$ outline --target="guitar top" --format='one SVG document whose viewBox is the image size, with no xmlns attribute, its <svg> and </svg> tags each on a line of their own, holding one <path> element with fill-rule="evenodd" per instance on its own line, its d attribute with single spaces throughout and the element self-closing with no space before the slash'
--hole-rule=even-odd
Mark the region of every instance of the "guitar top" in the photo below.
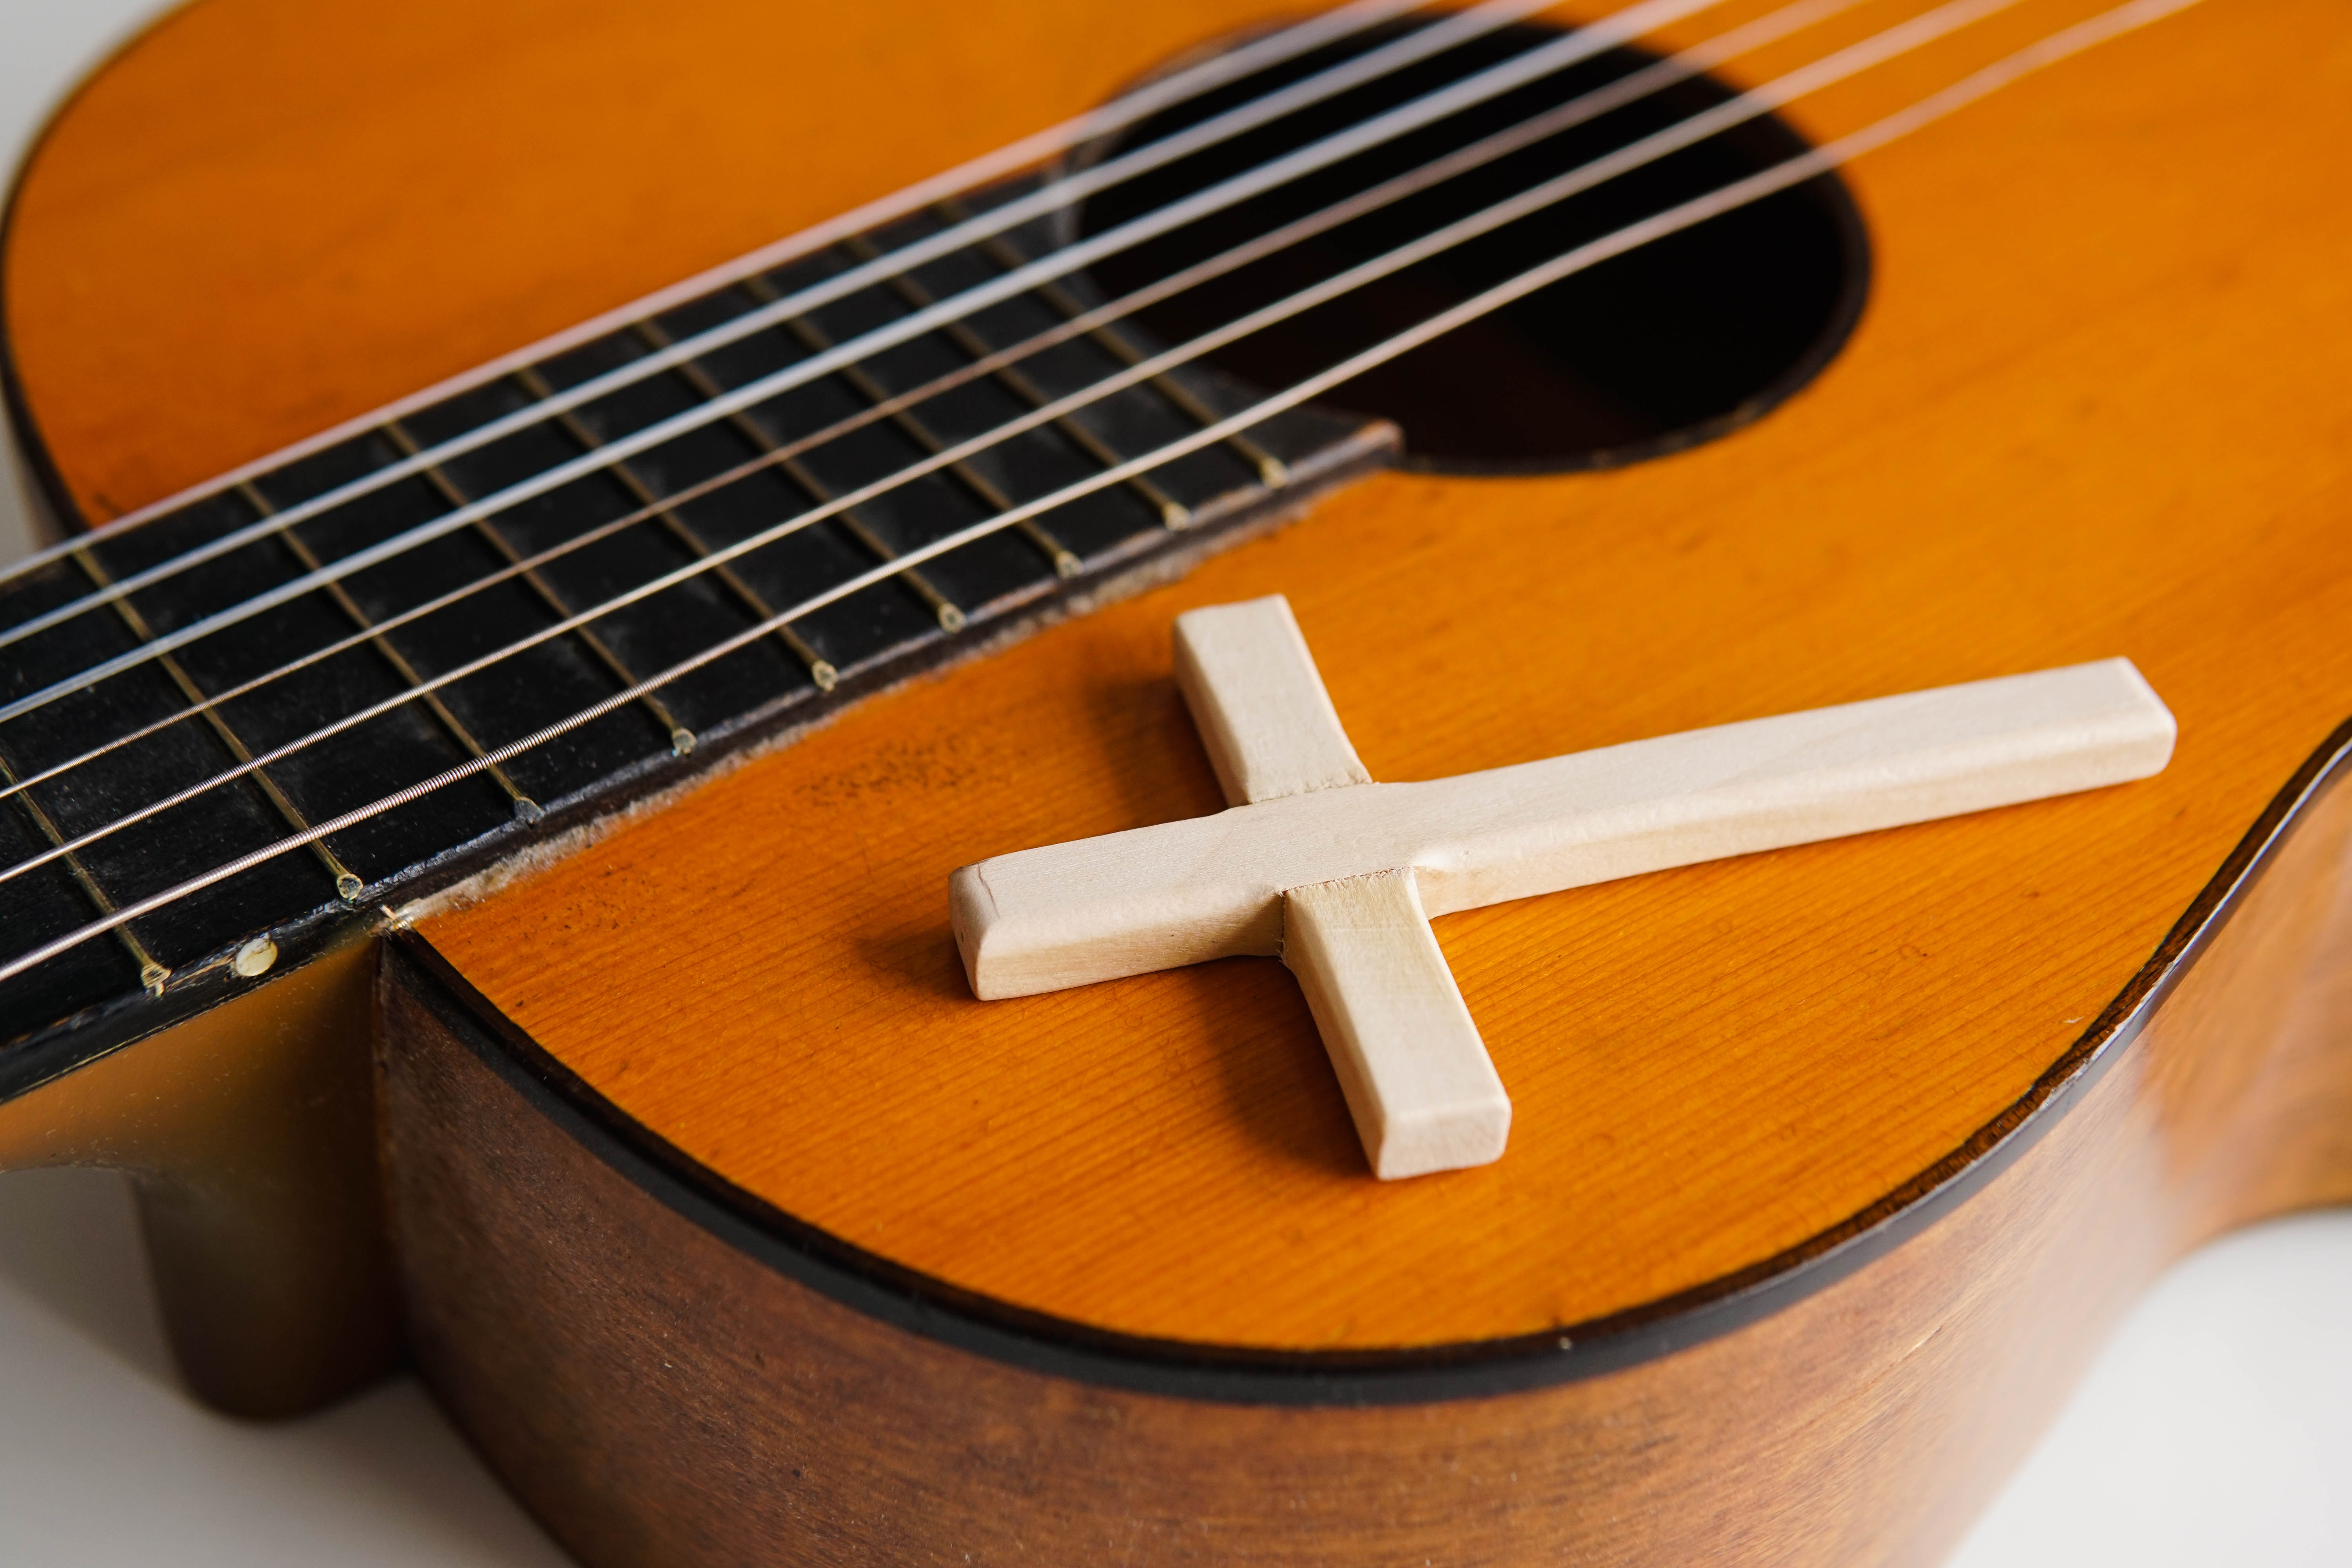
<svg viewBox="0 0 2352 1568">
<path fill-rule="evenodd" d="M 1597 462 L 1425 461 L 1400 405 L 1321 397 L 1162 478 L 1199 529 L 1162 531 L 1141 490 L 1097 534 L 1054 512 L 991 579 L 959 555 L 865 591 L 896 606 L 759 642 L 772 692 L 698 688 L 653 717 L 618 679 L 607 751 L 467 775 L 471 826 L 326 839 L 368 889 L 340 903 L 316 852 L 298 850 L 314 947 L 382 929 L 581 1106 L 749 1223 L 932 1311 L 1133 1365 L 1136 1387 L 1288 1402 L 1500 1391 L 1632 1366 L 1801 1300 L 1948 1212 L 2046 1136 L 2130 1049 L 2329 774 L 2352 696 L 2352 205 L 2336 198 L 2352 126 L 2352 30 L 2325 0 L 2208 0 L 2041 69 L 1843 164 L 1815 197 L 1867 238 L 1822 306 L 1821 355 L 1688 443 L 1637 435 Z M 1059 121 L 1265 22 L 1263 0 L 814 7 L 205 0 L 130 47 L 59 115 L 17 189 L 4 263 L 12 387 L 69 523 L 121 518 Z M 1373 1181 L 1299 987 L 1276 963 L 1243 957 L 1010 1001 L 975 1001 L 950 932 L 949 874 L 991 856 L 1213 813 L 1225 805 L 1171 667 L 1178 613 L 1283 594 L 1371 778 L 1414 782 L 1924 688 L 2126 657 L 2179 721 L 2170 766 L 2143 782 L 1445 914 L 1433 929 L 1513 1107 L 1498 1163 L 1401 1182 Z M 2352 1180 L 2221 1064 L 2145 1090 L 2162 1160 L 2217 1163 L 2146 1184 L 2149 1257 Z M 2072 0 L 2027 0 L 1776 110 L 1804 143 L 1823 147 L 2096 12 Z M 68 1066 L 142 995 L 118 942 L 87 998 L 9 1021 L 21 1059 Z M 1716 69 L 1735 89 L 1774 79 L 1924 10 L 1864 0 Z M 620 365 L 624 314 L 515 367 L 558 389 Z M 400 407 L 420 451 L 524 402 L 452 413 L 465 389 Z M 1202 429 L 1244 404 L 1255 366 L 1186 371 Z M 1768 13 L 1734 4 L 1643 33 L 1657 58 Z M 309 489 L 259 468 L 243 525 L 346 481 L 322 466 Z M 673 340 L 717 321 L 730 276 L 663 299 Z M 2342 899 L 2336 839 L 2298 873 L 2314 912 Z M 154 959 L 175 973 L 243 940 L 226 922 Z M 404 452 L 364 423 L 339 447 L 360 474 Z M 656 634 L 614 619 L 614 658 L 650 668 Z M 639 424 L 588 410 L 586 449 Z M 827 275 L 761 272 L 774 298 Z"/>
</svg>

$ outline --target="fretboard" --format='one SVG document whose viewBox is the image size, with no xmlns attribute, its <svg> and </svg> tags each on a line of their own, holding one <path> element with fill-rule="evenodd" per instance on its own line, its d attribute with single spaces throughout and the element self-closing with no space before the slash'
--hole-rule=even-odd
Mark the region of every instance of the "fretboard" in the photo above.
<svg viewBox="0 0 2352 1568">
<path fill-rule="evenodd" d="M 208 493 L 137 529 L 101 537 L 0 588 L 2 630 L 210 550 L 213 553 L 0 650 L 0 705 L 88 681 L 0 722 L 0 869 L 40 863 L 0 883 L 0 961 L 27 952 L 253 855 L 257 863 L 65 950 L 0 986 L 0 1099 L 222 999 L 268 943 L 273 972 L 350 936 L 385 910 L 940 660 L 1219 540 L 1386 454 L 1389 428 L 1305 409 L 1275 417 L 906 566 L 901 559 L 1209 427 L 1250 400 L 1213 374 L 1189 367 L 1147 380 L 848 506 L 841 499 L 1135 365 L 1153 347 L 1128 324 L 1072 331 L 1050 349 L 972 374 L 990 354 L 1062 327 L 1088 309 L 1083 278 L 1050 282 L 712 418 L 711 405 L 782 370 L 1003 275 L 1055 243 L 1044 219 L 791 314 L 777 304 L 961 217 L 953 208 L 924 215 L 706 294 Z M 611 372 L 668 352 L 675 364 L 551 414 L 541 405 Z M 86 836 L 241 767 L 240 776 L 75 847 Z M 773 319 L 704 353 L 677 348 L 759 311 Z M 711 559 L 806 513 L 827 514 L 719 563 Z M 894 408 L 903 395 L 961 371 L 961 384 Z"/>
</svg>

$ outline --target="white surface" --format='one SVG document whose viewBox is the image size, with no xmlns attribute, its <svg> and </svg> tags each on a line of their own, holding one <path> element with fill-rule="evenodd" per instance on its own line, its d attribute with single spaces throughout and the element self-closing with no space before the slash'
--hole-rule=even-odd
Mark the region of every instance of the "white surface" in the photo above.
<svg viewBox="0 0 2352 1568">
<path fill-rule="evenodd" d="M 168 1379 L 121 1179 L 106 1173 L 56 1172 L 0 1177 L 0 1564 L 153 1565 L 547 1568 L 562 1561 L 497 1488 L 411 1382 L 401 1381 L 310 1420 L 260 1429 L 211 1416 L 187 1404 Z M 2210 1248 L 2170 1275 L 2126 1322 L 2052 1433 L 1954 1560 L 1954 1568 L 2304 1568 L 2352 1563 L 2352 1214 L 2284 1221 Z M 121 31 L 156 7 L 138 0 L 0 0 L 0 159 L 10 167 L 49 105 Z M 0 482 L 0 560 L 19 552 L 26 536 L 12 485 Z"/>
<path fill-rule="evenodd" d="M 2275 1222 L 2209 1247 L 2172 1270 L 2124 1323 L 2041 1446 L 1971 1534 L 1949 1568 L 2323 1568 L 2352 1563 L 2352 1213 L 2337 1210 Z"/>
<path fill-rule="evenodd" d="M 175 1388 L 152 1308 L 126 1183 L 112 1172 L 43 1171 L 0 1177 L 0 1563 L 100 1565 L 390 1568 L 558 1568 L 568 1562 L 482 1468 L 413 1380 L 403 1378 L 305 1421 L 267 1426 L 231 1422 L 198 1409 Z"/>
</svg>

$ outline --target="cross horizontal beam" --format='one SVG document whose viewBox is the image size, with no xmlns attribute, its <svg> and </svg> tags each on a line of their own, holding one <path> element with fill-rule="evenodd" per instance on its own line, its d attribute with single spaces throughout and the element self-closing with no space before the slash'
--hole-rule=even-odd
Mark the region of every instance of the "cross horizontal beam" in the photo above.
<svg viewBox="0 0 2352 1568">
<path fill-rule="evenodd" d="M 1407 868 L 1429 916 L 1710 860 L 1958 815 L 2150 776 L 2170 759 L 2174 719 L 2128 659 L 2114 659 L 1704 729 L 1424 783 L 1349 784 L 1257 800 L 1213 815 L 995 857 L 953 873 L 952 924 L 974 993 L 984 1000 L 1026 995 L 1229 956 L 1281 952 L 1285 895 L 1293 889 Z"/>
</svg>

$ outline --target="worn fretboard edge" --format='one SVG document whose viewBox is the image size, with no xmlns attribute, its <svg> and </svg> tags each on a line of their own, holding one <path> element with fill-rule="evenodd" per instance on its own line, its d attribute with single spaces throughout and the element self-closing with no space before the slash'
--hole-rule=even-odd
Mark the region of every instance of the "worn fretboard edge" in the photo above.
<svg viewBox="0 0 2352 1568">
<path fill-rule="evenodd" d="M 1371 421 L 1295 464 L 1280 490 L 1249 488 L 1198 510 L 1193 526 L 1105 552 L 1068 582 L 1047 581 L 975 607 L 961 633 L 929 632 L 845 668 L 830 693 L 801 689 L 700 732 L 689 756 L 651 755 L 562 797 L 541 802 L 546 813 L 535 825 L 509 824 L 373 881 L 352 904 L 326 904 L 232 942 L 176 970 L 160 996 L 134 991 L 0 1043 L 0 1102 L 7 1101 L 229 999 L 249 983 L 234 975 L 230 962 L 244 942 L 266 934 L 281 953 L 271 978 L 435 909 L 477 900 L 592 845 L 628 822 L 834 722 L 870 697 L 987 657 L 1058 623 L 1180 579 L 1213 554 L 1280 528 L 1327 491 L 1391 464 L 1402 447 L 1401 433 L 1386 421 Z"/>
</svg>

